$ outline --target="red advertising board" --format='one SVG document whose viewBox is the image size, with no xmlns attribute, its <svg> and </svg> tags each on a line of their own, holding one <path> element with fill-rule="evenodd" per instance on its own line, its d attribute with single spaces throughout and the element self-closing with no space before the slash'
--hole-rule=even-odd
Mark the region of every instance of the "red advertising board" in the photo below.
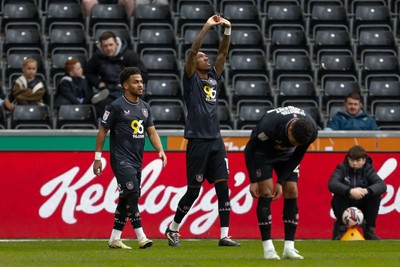
<svg viewBox="0 0 400 267">
<path fill-rule="evenodd" d="M 0 238 L 108 238 L 113 224 L 113 214 L 118 196 L 115 179 L 108 161 L 108 153 L 103 153 L 103 165 L 105 169 L 101 177 L 92 175 L 93 152 L 0 152 L 1 185 L 2 191 L 0 195 Z M 166 226 L 172 219 L 179 199 L 185 192 L 185 152 L 167 152 L 168 164 L 164 170 L 155 152 L 145 152 L 142 179 L 142 196 L 140 200 L 140 209 L 145 231 L 150 238 L 163 238 Z M 305 157 L 300 167 L 299 196 L 299 225 L 296 238 L 331 238 L 333 219 L 330 204 L 331 195 L 327 188 L 327 182 L 337 163 L 341 162 L 345 154 L 333 152 L 309 152 Z M 260 238 L 255 212 L 256 202 L 248 192 L 249 183 L 244 162 L 243 152 L 229 152 L 231 203 L 232 208 L 230 234 L 235 238 Z M 399 153 L 370 153 L 374 160 L 374 165 L 380 175 L 388 185 L 388 191 L 383 197 L 377 223 L 377 234 L 383 238 L 400 238 L 400 231 L 394 229 L 400 220 L 400 169 L 398 165 L 400 158 Z M 180 231 L 182 238 L 219 238 L 219 226 L 217 202 L 214 189 L 208 184 L 204 184 L 201 194 L 183 223 Z M 272 203 L 273 227 L 273 238 L 283 238 L 282 208 L 283 198 Z M 128 222 L 122 238 L 134 238 L 134 232 Z"/>
</svg>

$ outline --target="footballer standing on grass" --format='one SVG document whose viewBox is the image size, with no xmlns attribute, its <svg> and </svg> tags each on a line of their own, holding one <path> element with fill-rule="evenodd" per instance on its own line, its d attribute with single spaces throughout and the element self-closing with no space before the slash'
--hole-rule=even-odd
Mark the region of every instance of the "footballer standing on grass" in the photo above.
<svg viewBox="0 0 400 267">
<path fill-rule="evenodd" d="M 221 136 L 218 115 L 218 95 L 219 89 L 218 82 L 223 71 L 230 44 L 231 23 L 218 15 L 213 15 L 205 23 L 197 38 L 192 45 L 185 65 L 182 81 L 184 92 L 184 97 L 188 113 L 185 127 L 184 136 L 188 141 L 186 152 L 187 190 L 179 202 L 173 221 L 165 231 L 169 246 L 180 246 L 179 237 L 179 228 L 182 221 L 199 195 L 202 184 L 205 180 L 214 185 L 218 201 L 218 210 L 220 221 L 220 235 L 219 246 L 240 246 L 237 242 L 231 239 L 228 234 L 230 214 L 230 204 L 228 184 L 228 162 L 224 143 Z M 199 51 L 206 35 L 211 28 L 219 25 L 224 27 L 224 33 L 220 43 L 217 57 L 213 67 L 210 63 L 208 56 L 203 52 Z"/>
<path fill-rule="evenodd" d="M 93 166 L 93 171 L 96 176 L 102 174 L 102 150 L 108 131 L 110 131 L 110 161 L 112 169 L 117 180 L 120 195 L 114 216 L 114 224 L 109 243 L 109 248 L 131 249 L 131 247 L 125 245 L 121 240 L 121 235 L 128 218 L 131 223 L 139 243 L 139 248 L 143 249 L 152 246 L 153 241 L 147 238 L 144 232 L 138 206 L 140 191 L 142 160 L 145 142 L 145 134 L 146 132 L 150 141 L 162 160 L 164 168 L 167 163 L 167 158 L 164 152 L 160 138 L 155 128 L 152 117 L 150 106 L 140 98 L 143 92 L 143 80 L 139 69 L 135 67 L 127 67 L 120 74 L 120 83 L 124 89 L 124 95 L 119 97 L 107 106 L 102 117 L 101 125 L 96 138 L 96 145 L 95 160 Z"/>
<path fill-rule="evenodd" d="M 299 165 L 309 146 L 317 137 L 318 133 L 318 129 L 314 120 L 300 108 L 289 106 L 270 110 L 261 118 L 256 127 L 252 130 L 250 138 L 245 148 L 245 160 L 251 183 L 250 186 L 250 192 L 253 197 L 258 199 L 257 210 L 258 223 L 261 235 L 265 259 L 280 260 L 272 241 L 271 232 L 272 217 L 270 208 L 272 200 L 278 200 L 283 194 L 284 202 L 283 212 L 284 232 L 284 244 L 283 259 L 304 259 L 294 247 L 294 243 L 295 235 L 298 223 L 298 207 L 297 203 L 298 191 L 297 184 L 299 177 Z M 273 170 L 276 173 L 278 180 L 274 187 L 272 176 Z"/>
</svg>

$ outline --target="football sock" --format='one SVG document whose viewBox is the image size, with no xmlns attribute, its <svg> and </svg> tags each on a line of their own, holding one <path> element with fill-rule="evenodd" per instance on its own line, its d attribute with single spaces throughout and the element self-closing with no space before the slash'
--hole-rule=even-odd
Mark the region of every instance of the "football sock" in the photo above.
<svg viewBox="0 0 400 267">
<path fill-rule="evenodd" d="M 142 227 L 140 214 L 139 211 L 138 205 L 139 193 L 135 192 L 127 195 L 127 211 L 129 219 L 134 229 Z"/>
<path fill-rule="evenodd" d="M 294 249 L 294 241 L 285 240 L 284 243 L 284 250 L 290 249 Z"/>
<path fill-rule="evenodd" d="M 271 231 L 272 217 L 270 207 L 272 199 L 273 198 L 270 198 L 260 197 L 258 201 L 257 208 L 257 214 L 258 222 L 262 240 L 265 241 L 271 239 Z"/>
<path fill-rule="evenodd" d="M 200 191 L 200 187 L 196 188 L 188 187 L 186 192 L 179 202 L 178 205 L 176 213 L 174 217 L 174 221 L 180 224 L 183 219 L 186 215 L 195 201 L 199 195 Z"/>
<path fill-rule="evenodd" d="M 215 189 L 218 200 L 218 209 L 220 220 L 220 226 L 223 227 L 229 227 L 230 213 L 230 206 L 229 191 L 228 187 L 227 182 L 226 180 L 216 183 L 215 184 Z"/>
<path fill-rule="evenodd" d="M 144 234 L 143 228 L 141 227 L 137 228 L 134 228 L 134 230 L 136 234 L 138 240 L 141 240 L 143 236 L 147 236 Z"/>
<path fill-rule="evenodd" d="M 228 236 L 229 231 L 229 227 L 221 227 L 220 232 L 220 239 L 222 239 Z"/>
<path fill-rule="evenodd" d="M 294 241 L 295 235 L 297 229 L 298 221 L 298 209 L 297 200 L 296 198 L 294 199 L 284 199 L 283 217 L 284 227 L 285 237 L 285 241 L 288 240 Z"/>
<path fill-rule="evenodd" d="M 169 227 L 170 230 L 175 231 L 179 231 L 179 228 L 180 224 L 179 224 L 174 221 L 173 220 Z"/>
<path fill-rule="evenodd" d="M 264 251 L 271 250 L 275 250 L 274 244 L 273 243 L 271 239 L 263 241 L 262 240 L 263 249 Z"/>
<path fill-rule="evenodd" d="M 119 199 L 116 210 L 114 214 L 114 222 L 113 229 L 118 230 L 122 232 L 124 227 L 126 223 L 127 216 L 126 207 L 126 203 L 127 199 L 124 197 L 119 197 Z"/>
<path fill-rule="evenodd" d="M 121 239 L 121 237 L 122 231 L 114 229 L 113 229 L 109 240 L 110 242 Z"/>
</svg>

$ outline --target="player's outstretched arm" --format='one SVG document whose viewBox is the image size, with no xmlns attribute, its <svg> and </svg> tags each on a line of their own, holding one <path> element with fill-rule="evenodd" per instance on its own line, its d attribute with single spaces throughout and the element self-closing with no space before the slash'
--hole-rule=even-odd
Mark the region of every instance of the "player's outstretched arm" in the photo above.
<svg viewBox="0 0 400 267">
<path fill-rule="evenodd" d="M 217 56 L 215 64 L 215 68 L 218 75 L 221 75 L 224 69 L 224 67 L 228 53 L 230 44 L 231 24 L 227 19 L 220 17 L 220 21 L 222 26 L 225 27 L 223 37 L 219 46 L 218 56 Z"/>
<path fill-rule="evenodd" d="M 201 47 L 205 37 L 210 28 L 211 28 L 217 25 L 221 25 L 222 24 L 220 15 L 212 15 L 207 21 L 204 25 L 197 38 L 192 45 L 188 55 L 184 70 L 187 77 L 189 77 L 193 75 L 196 69 L 196 57 Z"/>
</svg>

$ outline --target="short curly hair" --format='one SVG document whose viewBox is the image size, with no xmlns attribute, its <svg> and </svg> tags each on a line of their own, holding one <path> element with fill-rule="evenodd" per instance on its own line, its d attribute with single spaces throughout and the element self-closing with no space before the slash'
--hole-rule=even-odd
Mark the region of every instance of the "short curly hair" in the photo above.
<svg viewBox="0 0 400 267">
<path fill-rule="evenodd" d="M 312 124 L 312 123 L 307 120 L 303 119 L 299 119 L 295 121 L 294 121 L 292 129 L 292 134 L 294 138 L 298 143 L 302 145 L 308 143 L 313 135 L 314 134 L 314 130 Z"/>
<path fill-rule="evenodd" d="M 120 74 L 120 83 L 121 85 L 128 80 L 129 80 L 130 76 L 133 75 L 137 74 L 141 74 L 140 69 L 137 67 L 126 67 L 125 70 L 124 68 Z"/>
</svg>

